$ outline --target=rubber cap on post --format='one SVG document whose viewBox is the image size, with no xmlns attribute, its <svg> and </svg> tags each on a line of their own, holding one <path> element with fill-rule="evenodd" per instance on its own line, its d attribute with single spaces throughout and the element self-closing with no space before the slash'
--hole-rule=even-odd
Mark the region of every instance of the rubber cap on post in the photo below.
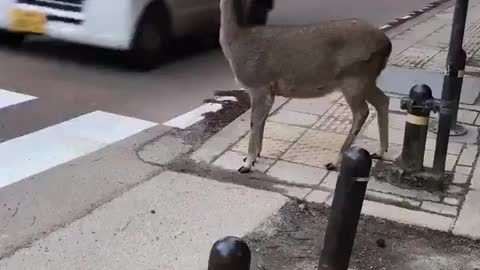
<svg viewBox="0 0 480 270">
<path fill-rule="evenodd" d="M 362 148 L 356 147 L 350 147 L 345 154 L 342 163 L 342 172 L 346 171 L 350 174 L 355 177 L 365 178 L 370 176 L 370 172 L 372 164 L 372 159 L 370 153 L 366 150 Z"/>
<path fill-rule="evenodd" d="M 208 265 L 208 270 L 249 270 L 251 261 L 251 252 L 247 244 L 239 238 L 231 236 L 229 236 L 215 242 L 211 250 Z"/>
<path fill-rule="evenodd" d="M 423 84 L 418 84 L 411 88 L 409 95 L 409 96 L 413 101 L 418 102 L 422 102 L 424 101 L 432 98 L 432 92 L 431 88 L 427 85 Z"/>
</svg>

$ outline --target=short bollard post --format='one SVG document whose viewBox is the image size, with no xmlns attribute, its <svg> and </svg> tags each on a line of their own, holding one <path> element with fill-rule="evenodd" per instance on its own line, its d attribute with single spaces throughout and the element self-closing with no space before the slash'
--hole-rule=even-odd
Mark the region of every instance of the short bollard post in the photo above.
<svg viewBox="0 0 480 270">
<path fill-rule="evenodd" d="M 251 262 L 251 252 L 247 244 L 239 238 L 231 236 L 229 236 L 215 242 L 210 252 L 210 255 L 208 263 L 208 270 L 249 270 Z"/>
<path fill-rule="evenodd" d="M 410 91 L 409 98 L 402 99 L 401 108 L 407 110 L 407 117 L 405 126 L 403 147 L 401 155 L 398 161 L 400 168 L 409 171 L 418 172 L 424 169 L 423 164 L 428 131 L 429 117 L 431 109 L 430 106 L 426 106 L 427 102 L 432 101 L 432 92 L 431 88 L 424 84 L 422 85 L 415 85 Z"/>
<path fill-rule="evenodd" d="M 372 164 L 372 160 L 369 152 L 361 148 L 355 147 L 351 147 L 345 154 L 343 159 L 340 173 L 337 182 L 331 209 L 329 216 L 327 228 L 325 235 L 324 244 L 320 257 L 318 270 L 347 270 L 349 263 L 359 220 Z"/>
</svg>

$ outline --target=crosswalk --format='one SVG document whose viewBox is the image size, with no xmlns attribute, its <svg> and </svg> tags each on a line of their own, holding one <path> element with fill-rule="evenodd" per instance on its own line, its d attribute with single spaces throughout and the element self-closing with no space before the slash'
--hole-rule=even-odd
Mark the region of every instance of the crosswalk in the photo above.
<svg viewBox="0 0 480 270">
<path fill-rule="evenodd" d="M 109 145 L 122 140 L 157 125 L 157 123 L 103 111 L 95 110 L 56 124 L 51 125 L 18 137 L 9 139 L 0 143 L 0 189 L 19 181 L 99 150 Z M 39 100 L 39 98 L 13 91 L 0 89 L 0 113 L 4 109 L 14 106 L 18 106 Z"/>
</svg>

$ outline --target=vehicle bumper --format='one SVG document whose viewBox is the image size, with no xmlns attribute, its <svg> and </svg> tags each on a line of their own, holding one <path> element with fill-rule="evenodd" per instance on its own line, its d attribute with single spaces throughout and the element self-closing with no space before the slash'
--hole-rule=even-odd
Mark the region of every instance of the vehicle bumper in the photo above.
<svg viewBox="0 0 480 270">
<path fill-rule="evenodd" d="M 0 5 L 0 29 L 9 30 L 9 12 L 14 9 L 18 9 L 34 11 L 39 11 L 49 16 L 44 35 L 57 39 L 83 44 L 114 49 L 124 50 L 129 48 L 132 33 L 133 23 L 128 21 L 128 6 L 129 0 L 101 0 L 105 2 L 112 2 L 108 9 L 102 9 L 90 7 L 88 3 L 93 1 L 86 1 L 83 12 L 71 12 L 51 9 L 49 8 L 14 3 L 7 0 Z"/>
</svg>

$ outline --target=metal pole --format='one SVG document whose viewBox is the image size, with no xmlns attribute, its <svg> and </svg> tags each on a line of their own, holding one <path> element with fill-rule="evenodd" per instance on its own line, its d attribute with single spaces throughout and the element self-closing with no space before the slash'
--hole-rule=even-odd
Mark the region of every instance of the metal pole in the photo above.
<svg viewBox="0 0 480 270">
<path fill-rule="evenodd" d="M 468 6 L 468 0 L 457 0 L 455 8 L 452 29 L 444 79 L 442 94 L 442 99 L 443 105 L 439 112 L 440 114 L 438 131 L 436 145 L 433 168 L 438 173 L 444 173 L 450 133 L 454 111 L 451 107 L 455 103 L 455 99 L 458 94 L 455 93 L 455 86 L 457 86 L 457 79 L 459 75 L 463 75 L 461 71 L 461 64 L 462 48 L 466 21 Z"/>
<path fill-rule="evenodd" d="M 430 110 L 425 104 L 428 101 L 432 100 L 432 91 L 430 87 L 426 85 L 416 85 L 410 89 L 409 97 L 406 103 L 403 99 L 401 105 L 402 109 L 407 109 L 408 114 L 407 115 L 404 134 L 404 139 L 402 151 L 398 164 L 403 170 L 410 171 L 419 172 L 425 169 L 423 165 L 428 129 Z"/>
<path fill-rule="evenodd" d="M 459 59 L 459 68 L 458 75 L 455 79 L 454 96 L 455 103 L 454 111 L 452 117 L 451 128 L 452 132 L 449 134 L 456 136 L 465 134 L 467 131 L 465 128 L 457 123 L 458 112 L 463 82 L 464 72 L 466 64 L 467 56 L 465 51 L 461 48 Z"/>
<path fill-rule="evenodd" d="M 211 249 L 208 264 L 208 270 L 249 270 L 251 262 L 251 252 L 247 244 L 239 238 L 231 236 L 229 236 L 215 242 Z"/>
<path fill-rule="evenodd" d="M 371 156 L 366 150 L 352 146 L 345 154 L 343 159 L 340 173 L 337 182 L 324 241 L 324 246 L 321 252 L 319 263 L 318 270 L 347 270 L 349 263 L 361 211 L 370 173 L 372 162 Z"/>
</svg>

